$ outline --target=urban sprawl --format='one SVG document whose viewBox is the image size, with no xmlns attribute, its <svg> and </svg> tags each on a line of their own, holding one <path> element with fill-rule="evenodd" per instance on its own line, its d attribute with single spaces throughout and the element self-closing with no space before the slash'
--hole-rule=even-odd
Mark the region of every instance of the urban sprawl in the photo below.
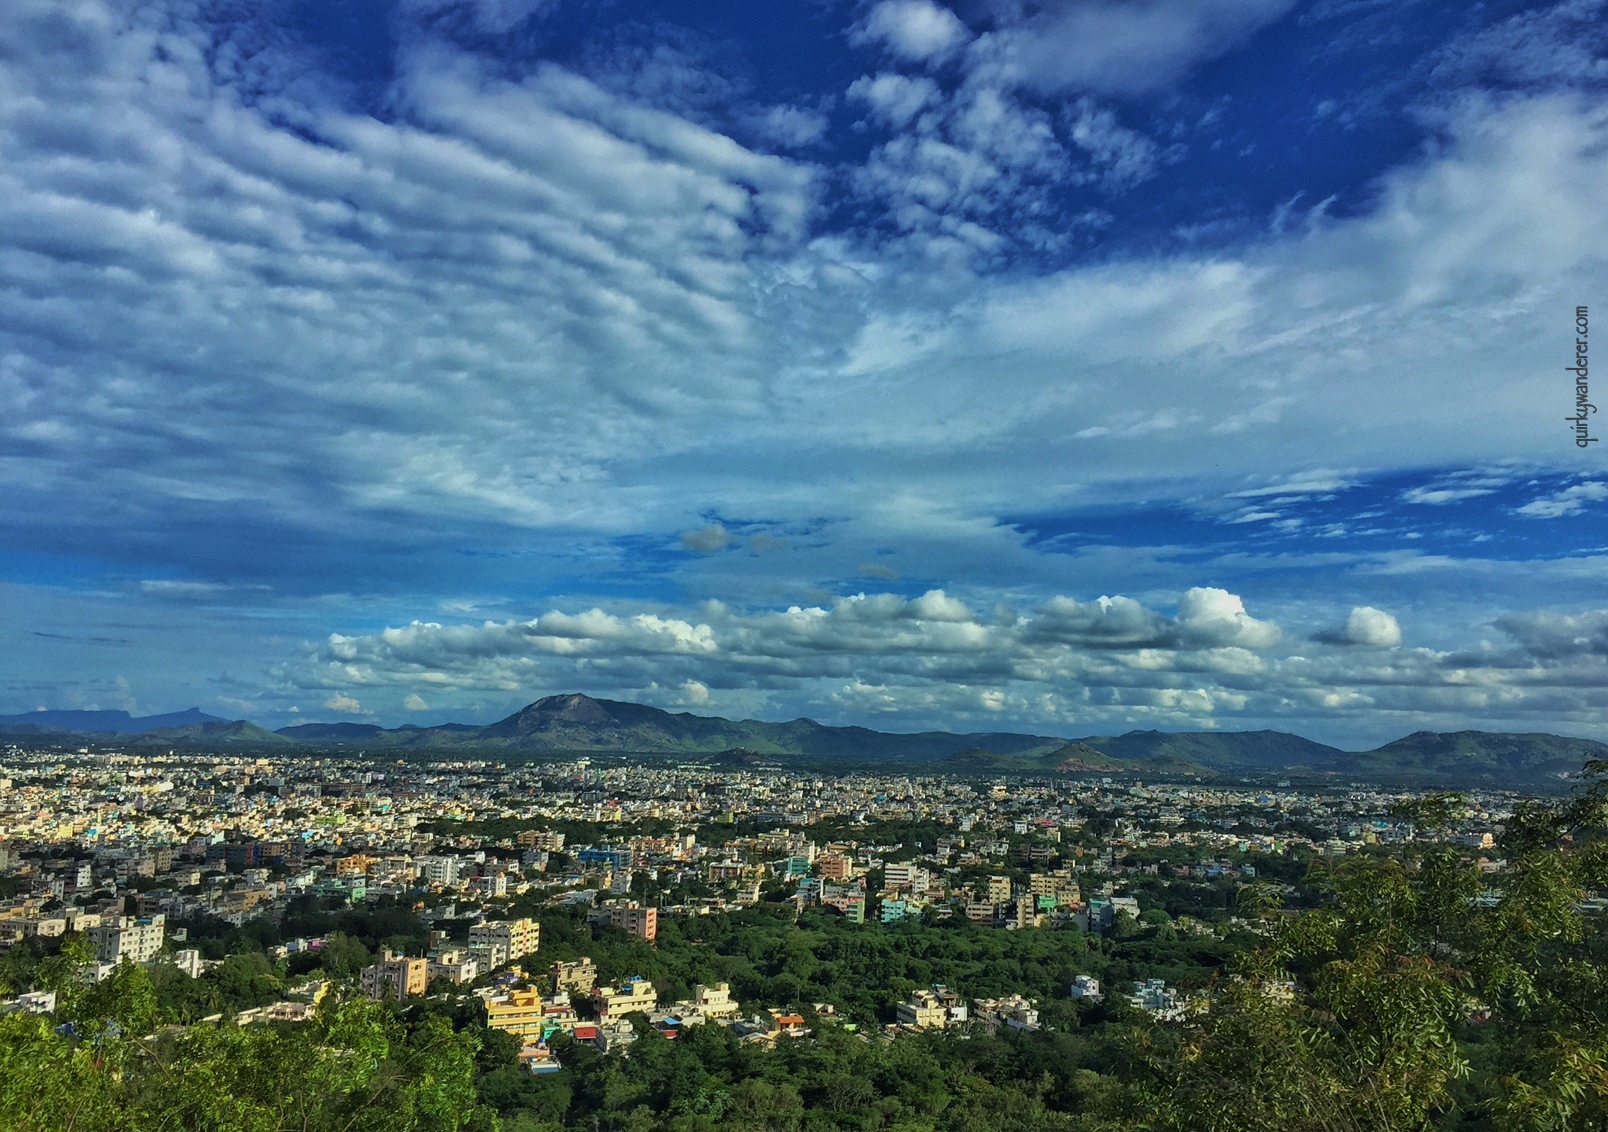
<svg viewBox="0 0 1608 1132">
<path fill-rule="evenodd" d="M 827 775 L 781 769 L 488 762 L 384 763 L 347 756 L 283 758 L 8 748 L 0 762 L 0 947 L 45 947 L 78 934 L 92 953 L 88 976 L 102 980 L 124 963 L 170 968 L 193 980 L 230 961 L 197 925 L 268 926 L 261 959 L 295 975 L 273 984 L 273 1000 L 230 1012 L 239 1025 L 306 1021 L 329 994 L 386 1000 L 455 999 L 475 1005 L 486 1027 L 518 1038 L 521 1063 L 538 1074 L 560 1070 L 550 1039 L 558 1032 L 606 1051 L 626 1048 L 650 1029 L 671 1039 L 695 1025 L 724 1025 L 755 1044 L 805 1038 L 827 1024 L 879 1041 L 922 1030 L 1035 1030 L 1046 1024 L 1043 998 L 938 984 L 910 989 L 874 1018 L 833 1002 L 743 1000 L 727 982 L 691 985 L 677 998 L 638 973 L 542 941 L 543 914 L 561 912 L 593 939 L 614 932 L 652 946 L 667 922 L 694 938 L 699 920 L 763 906 L 798 917 L 823 908 L 865 932 L 959 922 L 1005 932 L 1124 933 L 1144 927 L 1193 938 L 1247 930 L 1236 895 L 1246 885 L 1289 892 L 1313 857 L 1343 856 L 1395 841 L 1454 840 L 1478 855 L 1482 871 L 1501 872 L 1492 841 L 1519 798 L 1511 792 L 1471 795 L 1456 820 L 1427 831 L 1399 817 L 1406 794 L 1355 784 L 1318 789 L 1281 782 L 1150 782 L 1099 776 L 1008 781 L 905 773 Z M 361 967 L 331 963 L 332 939 L 273 933 L 295 908 L 396 909 L 416 919 L 424 946 L 363 953 Z M 1149 976 L 1106 987 L 1094 972 L 1079 972 L 1056 992 L 1077 1007 L 1122 1006 L 1164 1020 L 1186 1017 L 1200 995 Z M 35 990 L 9 998 L 3 1009 L 52 1012 L 53 995 Z"/>
</svg>

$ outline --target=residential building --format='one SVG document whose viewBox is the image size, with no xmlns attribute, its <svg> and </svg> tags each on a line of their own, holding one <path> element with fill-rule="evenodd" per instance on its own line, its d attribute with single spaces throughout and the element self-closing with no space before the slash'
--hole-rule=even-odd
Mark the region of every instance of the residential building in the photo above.
<svg viewBox="0 0 1608 1132">
<path fill-rule="evenodd" d="M 116 964 L 124 960 L 137 963 L 147 962 L 155 958 L 163 944 L 165 936 L 165 916 L 158 914 L 143 918 L 116 916 L 106 918 L 101 924 L 87 929 L 85 938 L 94 950 L 97 962 L 104 964 Z"/>
<path fill-rule="evenodd" d="M 387 950 L 383 952 L 381 961 L 362 970 L 360 980 L 362 994 L 373 1000 L 391 999 L 400 1001 L 413 996 L 424 994 L 427 988 L 429 973 L 429 960 L 425 958 L 412 958 Z"/>
<path fill-rule="evenodd" d="M 645 1013 L 655 1010 L 658 1003 L 657 993 L 651 981 L 640 977 L 633 977 L 617 987 L 608 985 L 598 986 L 593 994 L 600 1020 L 617 1019 L 626 1014 L 639 1011 Z"/>
<path fill-rule="evenodd" d="M 702 984 L 697 984 L 692 1002 L 695 1008 L 704 1015 L 713 1018 L 736 1016 L 739 1011 L 739 1006 L 731 997 L 729 984 L 722 982 L 712 987 Z"/>
<path fill-rule="evenodd" d="M 609 924 L 647 941 L 652 941 L 656 938 L 658 912 L 656 908 L 642 906 L 634 902 L 607 905 L 594 914 Z"/>
<path fill-rule="evenodd" d="M 920 1029 L 942 1029 L 948 1022 L 948 1010 L 930 990 L 916 990 L 908 1001 L 896 1004 L 896 1019 L 899 1024 Z"/>
<path fill-rule="evenodd" d="M 1077 975 L 1070 989 L 1071 998 L 1095 1002 L 1102 1002 L 1104 997 L 1099 980 L 1089 975 Z"/>
<path fill-rule="evenodd" d="M 974 1001 L 974 1018 L 990 1034 L 996 1034 L 1000 1028 L 1033 1032 L 1039 1030 L 1039 1012 L 1034 1002 L 1020 995 L 1011 995 L 996 999 L 979 999 Z"/>
<path fill-rule="evenodd" d="M 596 984 L 597 976 L 595 965 L 589 957 L 583 957 L 573 962 L 555 962 L 551 969 L 552 988 L 555 993 L 567 992 L 578 995 L 590 994 Z"/>
<path fill-rule="evenodd" d="M 458 985 L 473 981 L 479 974 L 479 965 L 477 957 L 462 948 L 437 948 L 429 958 L 428 980 L 433 980 L 439 977 L 443 977 Z"/>
<path fill-rule="evenodd" d="M 539 947 L 539 924 L 528 917 L 509 921 L 489 921 L 471 926 L 467 945 L 470 953 L 480 960 L 483 969 L 495 968 L 537 951 Z"/>
<path fill-rule="evenodd" d="M 536 1041 L 542 1037 L 544 1022 L 544 1003 L 540 992 L 533 988 L 520 988 L 484 1000 L 487 1028 L 512 1034 L 528 1041 Z"/>
</svg>

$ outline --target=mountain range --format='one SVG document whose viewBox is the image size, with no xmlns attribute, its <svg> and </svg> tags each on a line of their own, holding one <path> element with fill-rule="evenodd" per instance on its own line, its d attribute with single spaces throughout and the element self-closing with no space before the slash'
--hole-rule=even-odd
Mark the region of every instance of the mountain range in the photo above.
<svg viewBox="0 0 1608 1132">
<path fill-rule="evenodd" d="M 1349 752 L 1284 732 L 1164 732 L 1149 730 L 1074 739 L 1017 733 L 884 733 L 860 727 L 831 727 L 806 719 L 777 722 L 726 719 L 671 712 L 639 704 L 572 694 L 546 697 L 493 724 L 385 727 L 357 722 L 307 723 L 269 731 L 245 720 L 227 721 L 196 710 L 137 718 L 120 711 L 46 711 L 0 717 L 0 735 L 47 740 L 117 735 L 135 746 L 183 748 L 212 747 L 274 747 L 285 751 L 347 749 L 400 753 L 521 755 L 601 753 L 716 758 L 722 761 L 873 765 L 963 773 L 1123 773 L 1210 778 L 1225 774 L 1284 772 L 1377 779 L 1415 778 L 1449 784 L 1525 784 L 1577 774 L 1588 759 L 1608 759 L 1608 745 L 1590 740 L 1543 734 L 1417 732 L 1370 751 Z"/>
</svg>

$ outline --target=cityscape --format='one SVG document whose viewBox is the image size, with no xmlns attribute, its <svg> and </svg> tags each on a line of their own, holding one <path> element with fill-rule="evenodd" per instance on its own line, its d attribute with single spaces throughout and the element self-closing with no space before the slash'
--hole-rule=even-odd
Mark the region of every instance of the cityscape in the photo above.
<svg viewBox="0 0 1608 1132">
<path fill-rule="evenodd" d="M 582 756 L 549 761 L 139 750 L 104 736 L 93 748 L 34 741 L 5 747 L 0 763 L 0 975 L 14 992 L 0 1012 L 51 1019 L 65 1015 L 67 989 L 48 975 L 53 956 L 79 955 L 78 988 L 118 984 L 138 970 L 164 1010 L 148 1041 L 177 1042 L 190 1028 L 310 1028 L 340 1001 L 447 1017 L 503 1060 L 487 1077 L 507 1128 L 556 1125 L 611 1113 L 539 1083 L 568 1081 L 587 1051 L 628 1064 L 642 1043 L 687 1041 L 702 1027 L 755 1051 L 849 1040 L 871 1048 L 946 1040 L 1017 1042 L 1086 1035 L 1113 1043 L 1132 1027 L 1186 1029 L 1224 1009 L 1226 967 L 1276 934 L 1265 907 L 1302 908 L 1321 896 L 1324 873 L 1362 862 L 1456 860 L 1480 886 L 1474 902 L 1498 909 L 1515 872 L 1510 836 L 1535 796 L 1510 789 L 1449 794 L 1366 783 L 1073 774 L 1000 777 L 871 769 L 824 771 Z M 849 962 L 767 960 L 764 949 L 791 938 L 825 942 L 827 956 L 864 945 L 903 954 L 901 974 L 870 981 Z M 1596 939 L 1608 919 L 1608 889 L 1578 891 L 1568 912 Z M 1262 979 L 1261 993 L 1284 1002 L 1305 988 L 1288 976 Z"/>
<path fill-rule="evenodd" d="M 0 4 L 0 1132 L 1608 1132 L 1608 468 L 1589 335 L 1608 283 L 1608 0 L 708 0 L 3 0 Z"/>
</svg>

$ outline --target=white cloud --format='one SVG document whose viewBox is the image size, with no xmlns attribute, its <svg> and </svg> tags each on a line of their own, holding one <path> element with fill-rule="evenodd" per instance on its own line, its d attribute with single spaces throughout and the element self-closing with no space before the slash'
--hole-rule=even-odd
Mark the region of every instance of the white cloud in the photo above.
<svg viewBox="0 0 1608 1132">
<path fill-rule="evenodd" d="M 1172 84 L 1199 63 L 1226 52 L 1254 32 L 1280 18 L 1293 7 L 1294 0 L 1140 0 L 1128 4 L 1108 0 L 1072 0 L 1066 3 L 1043 5 L 1024 20 L 1009 19 L 978 43 L 978 49 L 1002 72 L 1044 91 L 1085 90 L 1127 94 L 1161 88 Z"/>
<path fill-rule="evenodd" d="M 717 522 L 702 528 L 684 531 L 681 537 L 682 544 L 686 549 L 699 553 L 708 554 L 723 550 L 733 542 L 732 537 L 725 527 Z"/>
<path fill-rule="evenodd" d="M 1183 639 L 1189 642 L 1215 645 L 1235 645 L 1251 648 L 1268 648 L 1280 639 L 1280 631 L 1276 625 L 1249 617 L 1240 597 L 1218 588 L 1197 587 L 1184 592 L 1178 603 L 1178 625 Z"/>
<path fill-rule="evenodd" d="M 1477 487 L 1418 487 L 1406 491 L 1401 494 L 1402 501 L 1415 504 L 1442 505 L 1491 494 L 1493 489 Z"/>
<path fill-rule="evenodd" d="M 1379 648 L 1395 648 L 1401 644 L 1402 636 L 1399 624 L 1394 616 L 1382 610 L 1369 606 L 1358 606 L 1351 611 L 1345 623 L 1332 639 L 1340 642 Z"/>
<path fill-rule="evenodd" d="M 863 76 L 852 83 L 847 92 L 849 98 L 867 105 L 875 118 L 888 125 L 902 127 L 909 123 L 918 113 L 940 101 L 941 95 L 937 84 L 931 79 L 924 76 L 911 77 L 894 73 L 881 73 L 874 77 Z"/>
<path fill-rule="evenodd" d="M 709 689 L 699 681 L 689 680 L 682 685 L 683 697 L 685 702 L 690 705 L 701 706 L 707 706 L 711 701 Z"/>
<path fill-rule="evenodd" d="M 814 144 L 825 136 L 829 123 L 825 115 L 815 110 L 795 106 L 785 105 L 768 108 L 760 118 L 758 124 L 763 135 L 777 144 L 786 148 L 803 148 Z"/>
<path fill-rule="evenodd" d="M 1535 500 L 1518 508 L 1518 513 L 1533 518 L 1555 518 L 1579 515 L 1589 502 L 1599 502 L 1608 498 L 1608 485 L 1597 480 L 1574 485 L 1552 495 Z"/>
<path fill-rule="evenodd" d="M 356 699 L 348 695 L 340 693 L 334 693 L 326 700 L 324 706 L 332 710 L 343 713 L 359 713 L 363 711 L 361 703 Z"/>
<path fill-rule="evenodd" d="M 1112 110 L 1097 106 L 1092 99 L 1085 97 L 1078 100 L 1069 130 L 1070 139 L 1093 159 L 1099 177 L 1112 187 L 1119 188 L 1137 184 L 1153 176 L 1159 164 L 1159 148 L 1150 138 L 1121 126 Z"/>
<path fill-rule="evenodd" d="M 414 712 L 428 710 L 428 705 L 426 701 L 416 693 L 409 693 L 405 699 L 403 705 L 406 710 Z"/>
<path fill-rule="evenodd" d="M 951 11 L 927 0 L 884 0 L 873 8 L 851 37 L 856 43 L 879 42 L 903 59 L 915 62 L 943 59 L 972 37 L 970 31 Z"/>
</svg>

